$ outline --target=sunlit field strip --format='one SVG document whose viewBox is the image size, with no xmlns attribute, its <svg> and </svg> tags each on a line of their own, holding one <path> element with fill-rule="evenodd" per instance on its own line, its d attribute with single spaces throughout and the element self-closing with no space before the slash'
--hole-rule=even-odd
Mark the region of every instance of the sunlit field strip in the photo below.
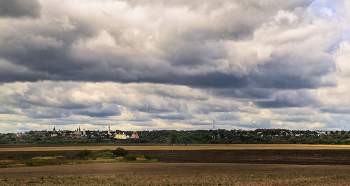
<svg viewBox="0 0 350 186">
<path fill-rule="evenodd" d="M 83 150 L 85 149 L 90 150 L 113 149 L 118 147 L 122 147 L 128 150 L 246 150 L 250 149 L 254 150 L 265 149 L 282 149 L 280 150 L 286 149 L 291 150 L 295 149 L 296 150 L 311 150 L 334 149 L 346 149 L 350 150 L 350 145 L 314 145 L 292 144 L 231 144 L 229 145 L 189 145 L 169 146 L 171 145 L 163 146 L 123 146 L 119 145 L 111 146 L 62 146 L 56 147 L 58 146 L 48 147 L 22 147 L 4 148 L 0 148 L 0 152 L 3 151 L 48 151 L 71 150 Z"/>
<path fill-rule="evenodd" d="M 89 164 L 71 165 L 53 166 L 0 169 L 0 185 L 103 185 L 245 185 L 279 185 L 283 186 L 288 185 L 349 185 L 350 177 L 348 173 L 350 170 L 350 166 L 318 165 L 287 165 L 265 164 L 220 164 L 214 163 L 210 164 L 204 163 L 161 163 L 153 164 L 125 163 L 115 164 L 107 163 L 105 164 Z"/>
</svg>

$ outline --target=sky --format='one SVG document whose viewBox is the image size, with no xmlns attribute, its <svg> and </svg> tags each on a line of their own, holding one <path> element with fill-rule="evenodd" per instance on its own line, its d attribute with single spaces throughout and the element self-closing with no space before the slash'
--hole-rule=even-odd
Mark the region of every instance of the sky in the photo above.
<svg viewBox="0 0 350 186">
<path fill-rule="evenodd" d="M 111 126 L 111 130 L 183 130 L 212 129 L 214 119 L 216 128 L 229 129 L 280 128 L 306 130 L 350 130 L 350 67 L 349 63 L 350 55 L 349 28 L 350 24 L 350 2 L 345 0 L 291 0 L 287 1 L 271 0 L 190 0 L 126 0 L 0 0 L 0 133 L 40 130 L 51 130 L 55 126 L 57 130 L 73 130 L 79 127 L 89 130 L 107 130 L 107 126 Z"/>
</svg>

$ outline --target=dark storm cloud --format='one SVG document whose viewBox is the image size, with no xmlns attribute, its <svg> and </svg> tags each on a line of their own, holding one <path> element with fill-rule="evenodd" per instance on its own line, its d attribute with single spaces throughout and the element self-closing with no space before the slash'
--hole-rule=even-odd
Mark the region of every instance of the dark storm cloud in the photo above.
<svg viewBox="0 0 350 186">
<path fill-rule="evenodd" d="M 0 107 L 0 114 L 19 114 L 17 112 L 8 108 L 4 107 Z"/>
<path fill-rule="evenodd" d="M 222 89 L 218 89 L 210 90 L 211 94 L 218 96 L 229 97 L 236 98 L 255 99 L 266 99 L 271 97 L 271 93 L 272 95 L 275 91 L 275 89 L 262 88 L 246 87 L 248 88 L 233 89 L 235 88 Z"/>
<path fill-rule="evenodd" d="M 35 18 L 40 16 L 41 6 L 37 1 L 38 0 L 0 0 L 0 17 L 11 17 L 15 18 L 22 17 L 30 17 Z"/>
<path fill-rule="evenodd" d="M 301 91 L 294 91 L 278 92 L 273 101 L 255 101 L 256 105 L 262 108 L 274 108 L 293 107 L 301 107 L 312 106 L 316 106 L 320 105 L 320 101 L 315 98 L 314 95 L 310 94 L 309 92 L 304 90 L 299 90 Z"/>
<path fill-rule="evenodd" d="M 265 108 L 274 108 L 291 107 L 300 107 L 307 106 L 306 104 L 302 103 L 294 103 L 290 102 L 287 100 L 277 100 L 273 101 L 257 101 L 256 104 L 257 106 Z"/>
<path fill-rule="evenodd" d="M 281 9 L 292 11 L 296 8 L 307 7 L 313 1 L 295 1 L 287 2 L 289 3 L 269 1 L 262 3 L 254 1 L 222 1 L 214 2 L 210 1 L 180 2 L 165 1 L 162 5 L 166 8 L 187 8 L 190 14 L 197 15 L 201 22 L 192 24 L 191 18 L 184 17 L 183 20 L 172 20 L 175 22 L 163 22 L 162 27 L 158 30 L 160 42 L 154 46 L 167 55 L 157 58 L 163 63 L 152 65 L 147 64 L 153 62 L 148 58 L 157 56 L 148 56 L 137 48 L 139 42 L 121 37 L 128 32 L 128 28 L 107 26 L 100 23 L 93 24 L 71 12 L 65 24 L 71 25 L 71 29 L 62 28 L 61 22 L 54 21 L 40 27 L 33 27 L 26 25 L 33 31 L 23 34 L 4 29 L 4 34 L 0 40 L 7 45 L 0 48 L 0 56 L 16 67 L 24 69 L 15 75 L 8 75 L 0 79 L 3 82 L 48 80 L 97 81 L 114 81 L 126 83 L 135 82 L 144 82 L 174 84 L 198 87 L 227 88 L 242 88 L 250 85 L 271 88 L 301 88 L 322 86 L 317 78 L 305 76 L 306 81 L 297 81 L 300 75 L 294 74 L 282 76 L 286 73 L 271 75 L 271 73 L 280 70 L 277 66 L 267 64 L 261 68 L 262 74 L 258 75 L 254 73 L 243 75 L 233 72 L 224 72 L 215 69 L 217 65 L 217 60 L 227 60 L 229 50 L 222 45 L 219 41 L 237 41 L 251 39 L 254 31 L 259 28 L 264 20 L 269 20 Z M 134 50 L 133 57 L 121 53 L 116 55 L 111 49 L 99 50 L 99 46 L 88 50 L 83 49 L 81 54 L 73 50 L 82 42 L 88 42 L 97 38 L 103 29 L 112 37 L 117 45 Z M 134 2 L 126 1 L 129 5 L 137 7 L 157 6 L 152 1 L 140 2 Z M 149 15 L 151 20 L 155 19 L 163 10 L 159 9 Z M 196 70 L 206 68 L 195 73 L 189 72 L 183 75 L 181 68 L 185 70 Z M 181 22 L 186 25 L 183 32 L 174 32 L 175 29 L 180 29 Z M 236 7 L 229 11 L 224 9 L 227 5 Z M 50 27 L 55 28 L 55 31 L 50 31 Z M 203 7 L 203 2 L 209 5 Z M 207 19 L 214 19 L 208 23 Z M 16 70 L 10 70 L 8 72 L 16 72 Z M 150 30 L 140 30 L 146 32 Z M 106 17 L 102 19 L 110 19 Z"/>
<path fill-rule="evenodd" d="M 103 112 L 104 111 L 100 112 L 86 111 L 77 111 L 79 112 L 75 112 L 75 114 L 80 115 L 85 115 L 91 117 L 106 117 L 111 116 L 120 115 L 120 112 L 107 111 Z"/>
<path fill-rule="evenodd" d="M 336 11 L 332 11 L 327 2 L 303 0 L 280 1 L 270 0 L 261 1 L 253 0 L 195 0 L 191 1 L 179 0 L 110 1 L 98 0 L 83 1 L 73 0 L 4 1 L 0 0 L 0 4 L 8 3 L 13 5 L 15 11 L 9 11 L 0 6 L 0 115 L 0 125 L 5 121 L 13 121 L 10 125 L 22 122 L 39 128 L 43 125 L 63 125 L 78 124 L 104 126 L 111 124 L 126 127 L 144 127 L 148 129 L 165 128 L 199 128 L 203 126 L 210 128 L 214 119 L 227 128 L 235 127 L 248 128 L 260 127 L 267 128 L 286 125 L 296 128 L 306 124 L 310 128 L 317 126 L 326 126 L 336 120 L 332 117 L 337 113 L 346 114 L 348 97 L 344 92 L 348 92 L 343 77 L 348 75 L 347 64 L 349 45 L 347 41 L 347 18 L 338 6 Z M 334 109 L 338 103 L 345 109 Z M 29 6 L 21 6 L 27 3 L 33 4 Z"/>
<path fill-rule="evenodd" d="M 199 87 L 203 88 L 207 87 L 216 88 L 242 88 L 247 86 L 249 82 L 247 78 L 245 77 L 238 77 L 234 75 L 227 74 L 219 72 L 212 72 L 214 73 L 210 73 L 201 75 L 197 75 L 179 76 L 175 74 L 170 74 L 170 73 L 162 75 L 163 76 L 148 78 L 141 78 L 137 81 L 142 82 L 148 82 L 168 84 L 181 85 L 185 85 L 193 87 Z"/>
<path fill-rule="evenodd" d="M 350 113 L 350 109 L 346 108 L 345 109 L 343 108 L 344 109 L 338 108 L 326 108 L 324 109 L 320 109 L 321 112 L 327 113 L 342 114 L 348 114 Z"/>
<path fill-rule="evenodd" d="M 331 80 L 327 81 L 323 81 L 320 77 L 330 74 L 336 70 L 336 64 L 330 55 L 322 55 L 316 57 L 313 59 L 307 59 L 305 55 L 304 60 L 297 57 L 285 56 L 277 58 L 270 62 L 258 67 L 259 74 L 254 74 L 249 77 L 250 84 L 256 87 L 267 88 L 292 89 L 300 89 L 304 88 L 311 89 L 315 89 L 319 87 L 336 86 L 336 82 Z"/>
</svg>

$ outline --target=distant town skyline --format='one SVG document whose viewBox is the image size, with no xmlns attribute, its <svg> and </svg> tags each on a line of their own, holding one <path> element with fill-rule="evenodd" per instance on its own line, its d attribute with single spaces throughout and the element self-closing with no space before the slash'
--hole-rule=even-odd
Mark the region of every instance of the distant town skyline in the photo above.
<svg viewBox="0 0 350 186">
<path fill-rule="evenodd" d="M 98 0 L 81 1 L 77 0 L 0 0 L 0 133 L 40 130 L 64 129 L 73 130 L 78 127 L 93 130 L 105 130 L 107 126 L 122 130 L 189 130 L 217 128 L 228 129 L 279 128 L 308 130 L 349 130 L 350 112 L 350 70 L 349 66 L 350 52 L 349 36 L 350 2 L 343 0 L 336 1 L 322 0 L 259 1 L 223 0 L 160 1 L 144 0 L 140 1 Z"/>
</svg>

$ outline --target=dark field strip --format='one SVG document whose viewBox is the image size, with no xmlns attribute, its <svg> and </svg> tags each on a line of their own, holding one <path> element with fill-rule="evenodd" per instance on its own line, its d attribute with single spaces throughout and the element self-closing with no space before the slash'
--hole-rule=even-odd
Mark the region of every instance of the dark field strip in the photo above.
<svg viewBox="0 0 350 186">
<path fill-rule="evenodd" d="M 350 165 L 350 150 L 198 150 L 188 151 L 190 150 L 180 151 L 176 150 L 176 151 L 169 150 L 165 151 L 148 151 L 146 150 L 141 152 L 146 153 L 150 155 L 152 158 L 156 159 L 160 162 L 173 163 L 241 163 L 264 164 L 285 164 L 308 165 Z M 136 153 L 136 151 L 131 151 L 132 153 Z M 137 153 L 142 153 L 139 151 L 137 151 Z"/>
<path fill-rule="evenodd" d="M 129 152 L 132 154 L 145 153 L 150 155 L 152 159 L 156 159 L 160 162 L 169 163 L 240 163 L 263 164 L 285 164 L 308 165 L 350 165 L 350 150 L 277 150 L 272 150 L 130 150 Z M 5 158 L 9 155 L 13 155 L 15 157 L 34 157 L 44 153 L 51 155 L 59 156 L 60 155 L 68 157 L 73 157 L 76 151 L 72 150 L 65 150 L 63 151 L 4 151 L 0 152 L 0 158 Z"/>
<path fill-rule="evenodd" d="M 92 143 L 84 144 L 86 143 L 70 144 L 63 144 L 59 143 L 55 144 L 38 144 L 27 143 L 23 144 L 0 144 L 0 148 L 11 148 L 28 147 L 59 147 L 76 146 L 113 146 L 113 147 L 117 145 L 112 143 L 110 144 L 108 143 L 104 144 L 98 143 L 94 144 Z M 134 144 L 121 144 L 117 146 L 134 146 Z M 145 144 L 147 145 L 142 145 L 145 146 L 154 146 L 154 144 Z M 138 145 L 140 145 L 139 143 Z"/>
<path fill-rule="evenodd" d="M 317 168 L 317 174 L 347 174 L 350 170 L 349 166 L 310 165 L 283 165 L 269 164 L 265 165 L 259 164 L 240 164 L 200 163 L 152 163 L 148 164 L 138 163 L 121 163 L 117 164 L 111 163 L 105 163 L 103 164 L 90 164 L 70 165 L 35 167 L 24 167 L 0 169 L 0 179 L 9 178 L 13 179 L 14 178 L 37 177 L 44 176 L 65 176 L 94 175 L 113 175 L 116 177 L 135 176 L 139 175 L 154 178 L 158 175 L 162 175 L 168 177 L 168 179 L 176 175 L 180 175 L 188 177 L 199 177 L 202 175 L 208 175 L 213 177 L 222 174 L 234 175 L 239 176 L 243 174 L 269 174 L 280 175 L 300 173 L 303 174 L 314 174 Z"/>
</svg>

